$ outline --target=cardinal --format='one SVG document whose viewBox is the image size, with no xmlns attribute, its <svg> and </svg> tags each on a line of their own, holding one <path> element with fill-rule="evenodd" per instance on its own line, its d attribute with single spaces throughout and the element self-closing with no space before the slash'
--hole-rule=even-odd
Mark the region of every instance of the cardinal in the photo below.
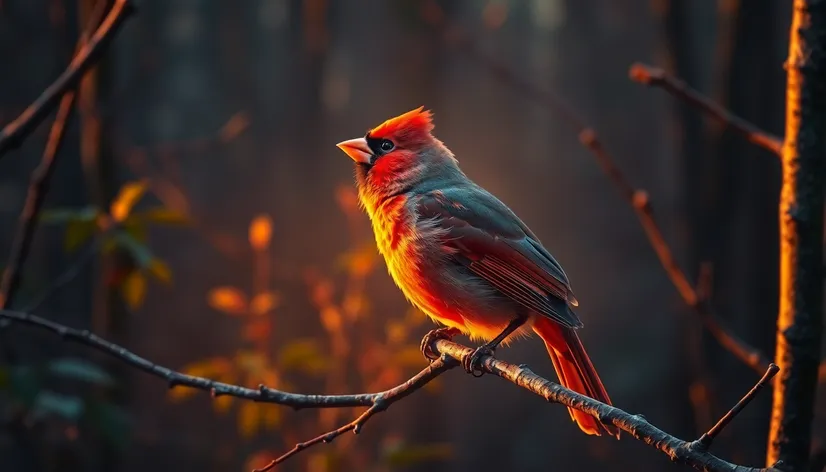
<svg viewBox="0 0 826 472">
<path fill-rule="evenodd" d="M 370 219 L 378 248 L 395 283 L 411 303 L 443 327 L 431 331 L 422 342 L 423 353 L 431 360 L 437 357 L 429 346 L 437 337 L 450 339 L 460 333 L 484 342 L 462 365 L 468 372 L 481 375 L 481 359 L 499 346 L 534 332 L 543 340 L 561 385 L 609 405 L 611 401 L 577 333 L 583 324 L 573 310 L 578 304 L 565 271 L 522 220 L 496 197 L 472 181 L 460 168 L 454 155 L 433 133 L 432 113 L 420 107 L 381 123 L 363 136 L 341 142 L 336 145 L 355 162 L 356 183 L 360 203 Z M 600 436 L 603 431 L 618 438 L 619 430 L 612 425 L 605 425 L 588 414 L 569 408 L 572 420 L 587 434 Z"/>
</svg>

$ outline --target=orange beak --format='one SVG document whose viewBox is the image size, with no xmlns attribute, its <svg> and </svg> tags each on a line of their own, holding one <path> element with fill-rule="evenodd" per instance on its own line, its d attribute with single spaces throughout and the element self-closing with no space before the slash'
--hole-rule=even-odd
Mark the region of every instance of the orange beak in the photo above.
<svg viewBox="0 0 826 472">
<path fill-rule="evenodd" d="M 370 164 L 373 158 L 373 154 L 367 143 L 366 138 L 357 138 L 340 142 L 336 146 L 348 155 L 352 159 L 358 163 Z"/>
</svg>

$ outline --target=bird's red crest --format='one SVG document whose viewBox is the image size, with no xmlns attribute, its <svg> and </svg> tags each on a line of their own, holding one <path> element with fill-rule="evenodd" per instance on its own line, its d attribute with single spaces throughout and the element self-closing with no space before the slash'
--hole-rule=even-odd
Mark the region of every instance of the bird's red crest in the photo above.
<svg viewBox="0 0 826 472">
<path fill-rule="evenodd" d="M 434 128 L 432 121 L 432 113 L 422 106 L 398 116 L 387 120 L 374 128 L 368 132 L 369 136 L 375 138 L 394 138 L 404 140 L 409 140 L 427 137 Z"/>
</svg>

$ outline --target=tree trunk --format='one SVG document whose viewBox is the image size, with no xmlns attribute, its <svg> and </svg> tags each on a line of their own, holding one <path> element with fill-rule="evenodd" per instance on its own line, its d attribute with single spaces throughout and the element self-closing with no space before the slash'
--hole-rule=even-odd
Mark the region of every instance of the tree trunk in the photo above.
<svg viewBox="0 0 826 472">
<path fill-rule="evenodd" d="M 767 464 L 782 460 L 788 470 L 797 471 L 806 470 L 810 445 L 815 393 L 817 384 L 823 305 L 823 253 L 822 249 L 826 144 L 823 131 L 826 127 L 826 31 L 826 2 L 811 0 L 795 0 L 787 64 L 787 99 L 785 143 L 783 151 L 783 183 L 780 202 L 780 289 L 776 357 L 781 373 L 774 386 L 774 399 L 769 437 Z"/>
</svg>

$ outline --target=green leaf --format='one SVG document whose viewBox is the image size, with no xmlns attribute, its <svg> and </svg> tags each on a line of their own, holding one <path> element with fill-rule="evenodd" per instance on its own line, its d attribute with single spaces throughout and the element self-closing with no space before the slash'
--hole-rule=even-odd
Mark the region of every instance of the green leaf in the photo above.
<svg viewBox="0 0 826 472">
<path fill-rule="evenodd" d="M 100 402 L 92 400 L 88 400 L 86 406 L 86 418 L 88 418 L 93 428 L 102 433 L 101 437 L 112 445 L 121 450 L 127 446 L 130 438 L 131 424 L 131 418 L 125 410 L 118 406 L 113 404 Z"/>
<path fill-rule="evenodd" d="M 60 208 L 43 210 L 39 217 L 39 222 L 44 224 L 55 223 L 66 223 L 72 221 L 80 221 L 91 222 L 95 221 L 100 214 L 99 208 L 92 206 L 77 208 Z"/>
<path fill-rule="evenodd" d="M 120 231 L 113 236 L 113 241 L 115 245 L 126 249 L 133 257 L 139 266 L 145 269 L 149 267 L 154 258 L 154 257 L 150 249 L 144 244 L 138 240 L 132 235 L 126 232 Z"/>
<path fill-rule="evenodd" d="M 59 416 L 74 422 L 78 420 L 83 413 L 84 409 L 84 404 L 83 400 L 77 397 L 64 395 L 47 390 L 43 390 L 36 397 L 32 410 L 32 415 L 36 418 L 41 418 L 54 415 Z"/>
<path fill-rule="evenodd" d="M 293 370 L 310 374 L 317 374 L 325 372 L 329 367 L 329 362 L 322 351 L 317 340 L 310 338 L 304 338 L 292 341 L 283 346 L 278 354 L 278 364 L 284 369 L 289 370 Z"/>
<path fill-rule="evenodd" d="M 108 386 L 114 384 L 114 379 L 104 370 L 100 367 L 86 360 L 77 358 L 61 358 L 50 362 L 48 368 L 50 373 L 56 375 L 83 381 L 95 384 Z"/>
<path fill-rule="evenodd" d="M 66 252 L 72 252 L 93 236 L 97 228 L 97 225 L 95 221 L 72 220 L 67 223 L 64 240 L 64 248 Z"/>
<path fill-rule="evenodd" d="M 13 366 L 9 372 L 9 389 L 13 397 L 26 405 L 31 405 L 34 401 L 42 387 L 42 377 L 41 373 L 31 365 L 20 365 Z"/>
</svg>

